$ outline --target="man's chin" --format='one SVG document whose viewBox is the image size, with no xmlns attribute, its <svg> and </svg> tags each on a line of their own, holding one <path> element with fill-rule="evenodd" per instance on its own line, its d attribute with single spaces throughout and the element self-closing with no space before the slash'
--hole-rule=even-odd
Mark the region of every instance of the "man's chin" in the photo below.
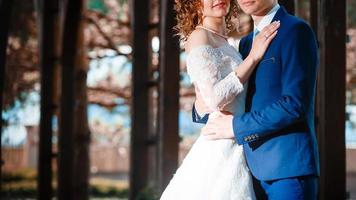
<svg viewBox="0 0 356 200">
<path fill-rule="evenodd" d="M 249 15 L 253 15 L 256 11 L 253 9 L 242 9 L 245 14 Z"/>
</svg>

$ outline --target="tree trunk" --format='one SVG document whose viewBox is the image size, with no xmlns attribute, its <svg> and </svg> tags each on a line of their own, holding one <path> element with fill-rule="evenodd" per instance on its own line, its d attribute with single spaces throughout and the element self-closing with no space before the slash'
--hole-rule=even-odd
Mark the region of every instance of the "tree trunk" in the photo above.
<svg viewBox="0 0 356 200">
<path fill-rule="evenodd" d="M 317 110 L 318 122 L 317 126 L 318 132 L 318 138 L 320 154 L 320 165 L 321 169 L 320 184 L 320 199 L 346 199 L 346 181 L 345 138 L 345 101 L 346 79 L 345 81 L 346 68 L 346 2 L 337 0 L 319 0 L 317 5 L 319 14 L 318 25 L 318 37 L 320 44 L 320 60 L 317 95 L 318 95 L 317 104 L 318 108 Z"/>
<path fill-rule="evenodd" d="M 131 110 L 132 122 L 130 149 L 130 195 L 129 200 L 135 200 L 148 184 L 149 150 L 149 144 L 148 140 L 149 132 L 149 110 L 148 106 L 149 98 L 149 58 L 148 54 L 149 48 L 149 40 L 148 42 L 149 34 L 148 22 L 149 14 L 149 1 L 135 0 L 131 0 L 131 22 L 133 38 L 132 43 L 133 50 L 132 55 L 132 64 L 133 68 L 132 75 L 132 106 Z"/>
<path fill-rule="evenodd" d="M 37 3 L 38 16 L 39 34 L 39 47 L 41 75 L 41 99 L 40 122 L 39 147 L 38 170 L 38 199 L 43 200 L 53 198 L 52 179 L 52 122 L 54 111 L 53 97 L 54 75 L 54 70 L 57 63 L 54 58 L 58 58 L 58 53 L 57 48 L 58 44 L 59 18 L 59 4 L 58 0 L 38 0 Z"/>
<path fill-rule="evenodd" d="M 0 115 L 1 115 L 3 108 L 3 98 L 4 84 L 5 74 L 6 56 L 6 52 L 8 41 L 9 24 L 11 13 L 13 0 L 0 0 L 0 22 L 1 26 L 0 31 Z M 4 165 L 4 161 L 2 159 L 2 149 L 1 142 L 0 143 L 0 192 L 2 188 L 2 166 Z M 1 141 L 2 135 L 2 118 L 1 116 L 0 125 L 0 141 Z"/>
<path fill-rule="evenodd" d="M 74 159 L 76 158 L 75 153 L 75 128 L 76 120 L 75 113 L 78 109 L 78 102 L 76 102 L 75 93 L 76 83 L 75 76 L 77 60 L 79 53 L 78 42 L 81 34 L 80 31 L 80 22 L 84 3 L 83 0 L 67 0 L 63 2 L 63 10 L 64 14 L 63 23 L 61 60 L 62 66 L 61 97 L 61 104 L 59 128 L 60 132 L 59 137 L 58 166 L 58 199 L 61 200 L 75 199 L 75 189 L 74 180 L 76 177 L 74 164 L 76 163 Z"/>
<path fill-rule="evenodd" d="M 84 29 L 85 23 L 82 19 L 79 28 L 79 32 L 77 49 L 78 51 L 77 63 L 75 67 L 75 97 L 77 104 L 75 109 L 74 140 L 74 172 L 75 176 L 74 181 L 74 199 L 88 199 L 89 189 L 89 171 L 90 165 L 89 156 L 90 134 L 88 126 L 87 109 L 87 87 L 86 82 L 88 66 L 87 53 L 86 49 L 84 45 Z"/>
<path fill-rule="evenodd" d="M 159 149 L 159 188 L 162 193 L 169 182 L 176 170 L 178 166 L 179 136 L 178 116 L 179 112 L 179 78 L 180 80 L 179 71 L 180 71 L 179 64 L 179 55 L 180 51 L 178 38 L 174 37 L 173 26 L 176 25 L 174 12 L 172 12 L 174 4 L 174 1 L 166 0 L 161 0 L 160 7 L 161 5 L 160 22 L 161 27 L 160 32 L 160 74 L 159 95 L 160 99 L 159 104 Z"/>
</svg>

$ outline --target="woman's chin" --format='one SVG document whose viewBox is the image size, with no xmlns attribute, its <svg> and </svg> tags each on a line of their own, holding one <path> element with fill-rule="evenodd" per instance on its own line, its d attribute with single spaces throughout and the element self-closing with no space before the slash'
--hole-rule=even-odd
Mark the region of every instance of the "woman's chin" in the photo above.
<svg viewBox="0 0 356 200">
<path fill-rule="evenodd" d="M 222 10 L 223 11 L 217 12 L 214 13 L 214 17 L 220 18 L 225 17 L 226 17 L 228 13 L 226 11 Z"/>
</svg>

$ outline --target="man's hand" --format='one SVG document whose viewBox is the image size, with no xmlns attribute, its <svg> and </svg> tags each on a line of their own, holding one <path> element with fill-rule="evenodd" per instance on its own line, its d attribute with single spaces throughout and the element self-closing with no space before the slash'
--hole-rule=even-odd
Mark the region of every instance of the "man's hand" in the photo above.
<svg viewBox="0 0 356 200">
<path fill-rule="evenodd" d="M 225 112 L 215 112 L 209 116 L 209 118 L 208 122 L 202 129 L 202 133 L 206 138 L 210 140 L 227 139 L 233 139 L 234 137 L 232 122 L 233 120 L 233 116 L 231 113 Z"/>
</svg>

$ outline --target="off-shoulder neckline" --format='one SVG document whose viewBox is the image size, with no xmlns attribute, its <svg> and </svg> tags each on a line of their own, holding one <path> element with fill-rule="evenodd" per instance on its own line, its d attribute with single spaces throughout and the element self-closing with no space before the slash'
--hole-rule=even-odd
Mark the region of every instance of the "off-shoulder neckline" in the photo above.
<svg viewBox="0 0 356 200">
<path fill-rule="evenodd" d="M 213 49 L 215 50 L 220 49 L 224 47 L 230 47 L 228 46 L 233 47 L 228 43 L 221 45 L 217 47 L 211 46 L 213 45 L 205 44 L 196 46 L 192 48 L 189 52 L 188 54 L 187 52 L 188 55 L 195 51 L 197 51 L 199 49 L 205 49 L 205 48 L 209 49 Z"/>
</svg>

